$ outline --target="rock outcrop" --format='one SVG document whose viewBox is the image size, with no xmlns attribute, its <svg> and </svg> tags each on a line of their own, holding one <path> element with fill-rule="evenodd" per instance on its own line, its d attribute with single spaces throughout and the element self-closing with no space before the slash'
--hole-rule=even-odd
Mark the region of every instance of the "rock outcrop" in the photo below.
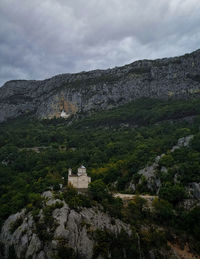
<svg viewBox="0 0 200 259">
<path fill-rule="evenodd" d="M 143 184 L 141 183 L 145 180 L 148 190 L 157 194 L 159 193 L 159 190 L 162 184 L 159 175 L 157 172 L 159 168 L 159 163 L 160 159 L 166 154 L 162 154 L 159 156 L 157 156 L 152 164 L 145 167 L 137 172 L 141 177 L 140 176 L 139 184 Z M 194 136 L 190 135 L 179 139 L 178 140 L 177 144 L 173 146 L 169 152 L 174 152 L 174 151 L 183 147 L 188 147 L 190 143 Z M 188 186 L 188 190 L 190 194 L 191 198 L 200 199 L 200 184 L 196 183 L 192 183 Z M 131 182 L 128 184 L 127 189 L 133 193 L 136 191 L 136 185 L 132 179 Z M 163 173 L 167 173 L 167 168 L 162 166 L 159 170 Z M 177 182 L 177 178 L 176 174 L 175 177 L 174 181 Z"/>
<path fill-rule="evenodd" d="M 52 192 L 48 191 L 43 194 L 46 199 L 46 210 L 51 211 L 50 216 L 45 215 L 44 209 L 40 211 L 37 221 L 29 211 L 29 213 L 24 210 L 9 217 L 4 224 L 0 236 L 1 249 L 0 257 L 7 258 L 12 255 L 9 253 L 15 253 L 18 258 L 30 258 L 34 259 L 55 258 L 61 258 L 57 256 L 60 250 L 63 254 L 63 251 L 70 253 L 74 252 L 80 258 L 92 258 L 96 242 L 94 236 L 97 231 L 107 231 L 117 237 L 123 230 L 129 237 L 132 234 L 131 227 L 118 219 L 113 219 L 113 218 L 96 207 L 88 208 L 81 208 L 77 211 L 69 208 L 69 207 L 65 202 L 58 199 L 53 199 Z M 47 217 L 45 222 L 44 217 Z"/>
<path fill-rule="evenodd" d="M 111 69 L 77 73 L 78 74 L 67 74 L 59 75 L 43 81 L 30 81 L 22 80 L 10 81 L 4 84 L 0 89 L 0 123 L 10 118 L 32 114 L 39 118 L 46 118 L 61 117 L 68 118 L 69 116 L 78 112 L 91 112 L 96 110 L 107 109 L 130 102 L 136 99 L 145 97 L 166 99 L 171 98 L 188 98 L 199 95 L 200 91 L 200 49 L 192 53 L 179 57 L 154 60 L 147 60 L 137 61 L 128 65 Z"/>
</svg>

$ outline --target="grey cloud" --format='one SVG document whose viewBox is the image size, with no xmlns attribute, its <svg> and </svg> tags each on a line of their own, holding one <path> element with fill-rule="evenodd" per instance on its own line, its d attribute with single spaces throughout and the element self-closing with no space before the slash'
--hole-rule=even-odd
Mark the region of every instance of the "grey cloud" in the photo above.
<svg viewBox="0 0 200 259">
<path fill-rule="evenodd" d="M 149 58 L 155 58 L 179 55 L 192 51 L 199 48 L 200 36 L 199 25 L 200 27 L 200 2 L 197 0 L 165 0 L 161 1 L 153 0 L 89 0 L 85 1 L 81 0 L 42 0 L 27 1 L 23 0 L 19 1 L 15 0 L 0 0 L 0 85 L 8 80 L 15 79 L 43 79 L 52 76 L 56 74 L 101 68 L 105 68 L 122 65 L 138 59 Z"/>
</svg>

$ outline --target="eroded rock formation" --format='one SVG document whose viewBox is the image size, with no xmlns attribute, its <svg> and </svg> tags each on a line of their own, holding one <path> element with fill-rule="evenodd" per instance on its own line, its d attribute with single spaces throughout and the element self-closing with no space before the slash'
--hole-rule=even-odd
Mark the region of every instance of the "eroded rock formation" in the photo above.
<svg viewBox="0 0 200 259">
<path fill-rule="evenodd" d="M 11 248 L 14 250 L 18 258 L 30 258 L 34 259 L 53 258 L 57 258 L 58 250 L 65 251 L 73 251 L 81 258 L 86 258 L 91 259 L 94 253 L 95 241 L 94 236 L 97 230 L 108 231 L 117 237 L 121 231 L 125 231 L 129 237 L 132 234 L 131 227 L 118 219 L 114 219 L 96 207 L 90 208 L 82 208 L 78 211 L 69 208 L 69 206 L 63 201 L 53 198 L 52 192 L 48 191 L 43 194 L 46 199 L 46 205 L 51 211 L 51 215 L 45 219 L 45 215 L 44 211 L 40 211 L 38 220 L 35 219 L 29 211 L 29 213 L 24 210 L 11 216 L 5 221 L 0 234 L 0 239 L 1 247 L 0 258 L 8 258 Z M 3 249 L 4 255 L 1 255 Z"/>
</svg>

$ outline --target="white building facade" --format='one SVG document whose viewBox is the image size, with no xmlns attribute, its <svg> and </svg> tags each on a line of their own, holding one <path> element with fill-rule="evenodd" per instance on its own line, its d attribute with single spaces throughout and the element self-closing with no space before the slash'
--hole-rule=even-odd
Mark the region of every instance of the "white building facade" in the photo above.
<svg viewBox="0 0 200 259">
<path fill-rule="evenodd" d="M 68 185 L 72 185 L 74 188 L 81 189 L 87 189 L 90 182 L 91 182 L 91 178 L 87 176 L 86 169 L 83 165 L 82 165 L 78 170 L 77 174 L 73 174 L 71 169 L 68 170 Z"/>
</svg>

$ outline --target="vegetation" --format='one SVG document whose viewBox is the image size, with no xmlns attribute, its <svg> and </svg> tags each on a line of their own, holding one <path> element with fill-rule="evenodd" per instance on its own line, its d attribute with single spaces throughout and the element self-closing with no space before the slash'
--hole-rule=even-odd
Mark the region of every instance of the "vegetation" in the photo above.
<svg viewBox="0 0 200 259">
<path fill-rule="evenodd" d="M 109 212 L 111 216 L 120 218 L 132 225 L 135 229 L 139 230 L 141 223 L 151 225 L 157 224 L 189 234 L 199 242 L 200 216 L 199 206 L 187 212 L 180 204 L 189 195 L 185 187 L 192 182 L 200 182 L 200 98 L 189 101 L 173 100 L 165 101 L 144 99 L 107 111 L 95 113 L 89 116 L 79 113 L 79 119 L 73 121 L 70 125 L 63 119 L 57 119 L 40 121 L 30 118 L 13 120 L 0 125 L 0 225 L 11 214 L 17 212 L 25 206 L 36 219 L 44 201 L 40 194 L 46 190 L 52 189 L 56 191 L 60 190 L 60 184 L 67 187 L 67 170 L 70 166 L 74 172 L 80 164 L 84 164 L 87 168 L 89 174 L 92 178 L 88 196 L 78 194 L 73 188 L 68 187 L 61 193 L 57 192 L 58 197 L 67 202 L 70 207 L 78 211 L 82 207 L 90 207 L 100 202 L 105 211 Z M 147 180 L 136 173 L 142 168 L 153 162 L 156 156 L 166 153 L 159 162 L 158 174 L 161 180 L 162 186 L 159 192 L 159 198 L 154 201 L 152 211 L 148 210 L 144 200 L 138 197 L 124 208 L 121 200 L 112 198 L 111 191 L 125 191 L 130 180 L 134 181 L 138 194 L 144 193 L 155 194 L 155 192 L 147 188 Z M 190 145 L 170 152 L 171 147 L 176 144 L 178 139 L 191 134 L 195 135 Z M 99 232 L 96 238 L 95 254 L 101 254 L 107 251 L 102 251 L 100 243 L 113 238 L 107 234 Z M 142 244 L 158 245 L 159 240 L 154 240 L 155 236 L 160 234 L 155 231 L 150 234 L 141 232 Z M 53 232 L 56 222 L 51 222 L 51 214 L 55 206 L 63 206 L 58 204 L 46 208 L 44 212 L 44 221 Z M 38 223 L 37 227 L 42 236 L 42 240 L 48 240 L 49 236 L 45 236 L 45 229 Z M 60 253 L 75 257 L 68 248 L 60 246 Z M 115 255 L 121 252 L 112 250 L 112 246 L 118 242 L 116 238 L 114 243 L 110 242 L 109 247 Z M 19 222 L 11 227 L 11 232 L 15 231 Z M 163 244 L 165 239 L 161 233 L 160 242 Z M 198 252 L 198 244 L 194 249 Z M 134 246 L 131 251 L 135 252 Z M 165 167 L 165 172 L 161 169 Z M 12 248 L 9 253 L 13 253 Z"/>
<path fill-rule="evenodd" d="M 11 245 L 9 248 L 8 255 L 8 259 L 17 259 L 17 256 L 15 250 L 14 245 Z"/>
<path fill-rule="evenodd" d="M 74 209 L 78 211 L 80 208 L 81 207 L 91 207 L 93 203 L 92 202 L 89 198 L 88 196 L 82 194 L 78 194 L 77 190 L 72 187 L 69 186 L 60 194 L 58 196 L 56 196 L 62 200 L 66 200 L 65 201 L 69 206 L 72 209 Z"/>
<path fill-rule="evenodd" d="M 4 243 L 0 242 L 0 253 L 3 257 L 5 254 L 5 247 Z"/>
<path fill-rule="evenodd" d="M 10 232 L 13 233 L 14 233 L 14 231 L 23 223 L 23 219 L 24 218 L 20 217 L 16 219 L 16 221 L 11 224 L 10 228 Z"/>
<path fill-rule="evenodd" d="M 103 231 L 103 230 L 98 229 L 92 234 L 94 235 L 95 245 L 93 253 L 93 258 L 97 258 L 99 255 L 103 258 L 108 258 L 109 252 L 110 254 L 110 258 L 114 258 L 118 259 L 123 258 L 138 258 L 139 256 L 138 250 L 137 247 L 137 237 L 135 236 L 128 236 L 128 235 L 125 231 L 121 231 L 118 235 L 115 235 L 107 231 Z"/>
<path fill-rule="evenodd" d="M 59 240 L 58 251 L 58 258 L 63 259 L 78 259 L 78 257 L 75 253 L 73 249 L 70 247 L 66 246 L 66 240 Z"/>
</svg>

